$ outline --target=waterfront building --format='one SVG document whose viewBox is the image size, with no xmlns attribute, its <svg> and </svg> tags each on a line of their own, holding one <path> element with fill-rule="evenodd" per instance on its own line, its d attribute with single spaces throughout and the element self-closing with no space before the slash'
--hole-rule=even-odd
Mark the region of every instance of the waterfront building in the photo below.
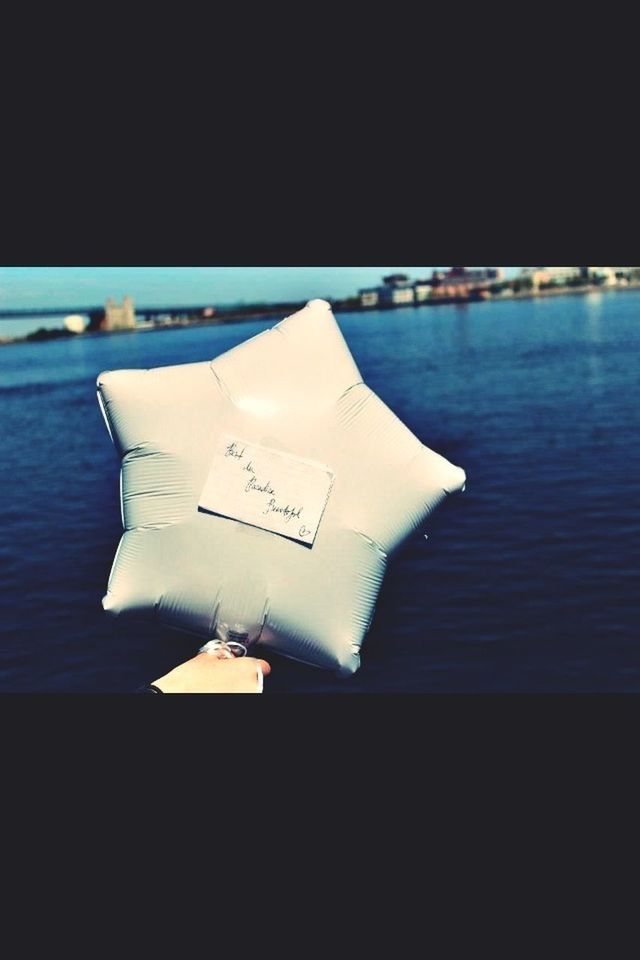
<svg viewBox="0 0 640 960">
<path fill-rule="evenodd" d="M 594 279 L 602 282 L 604 286 L 613 286 L 617 284 L 618 280 L 616 275 L 616 271 L 620 272 L 620 268 L 605 266 L 591 266 L 583 268 L 586 272 L 586 277 L 589 279 Z"/>
<path fill-rule="evenodd" d="M 541 283 L 549 282 L 549 276 L 544 268 L 536 267 L 523 267 L 520 272 L 520 279 L 531 281 L 533 289 L 538 289 Z"/>
<path fill-rule="evenodd" d="M 453 267 L 448 271 L 433 271 L 432 279 L 419 279 L 412 282 L 406 274 L 392 274 L 384 277 L 382 286 L 371 288 L 364 288 L 359 291 L 360 305 L 364 308 L 401 306 L 422 303 L 436 296 L 462 298 L 480 295 L 493 283 L 499 282 L 503 277 L 503 271 L 499 268 L 485 268 L 469 269 L 465 267 Z"/>
<path fill-rule="evenodd" d="M 520 276 L 524 279 L 531 279 L 534 288 L 538 288 L 542 284 L 552 284 L 561 286 L 582 277 L 584 268 L 578 267 L 555 266 L 553 267 L 526 267 L 522 269 Z"/>
<path fill-rule="evenodd" d="M 413 284 L 414 296 L 414 303 L 422 303 L 430 297 L 432 292 L 432 281 L 428 280 L 418 280 Z"/>
<path fill-rule="evenodd" d="M 392 274 L 383 278 L 383 283 L 380 287 L 360 289 L 359 293 L 361 307 L 369 308 L 378 306 L 385 307 L 406 305 L 414 303 L 414 292 L 413 285 L 406 274 Z"/>
<path fill-rule="evenodd" d="M 133 329 L 135 326 L 135 312 L 133 300 L 130 296 L 125 296 L 122 305 L 118 305 L 112 297 L 108 299 L 105 306 L 104 319 L 101 325 L 101 330 Z"/>
<path fill-rule="evenodd" d="M 560 267 L 548 267 L 544 268 L 552 283 L 563 284 L 581 277 L 581 267 Z"/>
<path fill-rule="evenodd" d="M 492 283 L 496 283 L 503 279 L 503 272 L 501 268 L 487 268 L 469 269 L 465 267 L 453 267 L 448 271 L 440 271 L 434 270 L 432 277 L 433 296 L 450 297 L 467 297 L 487 289 Z"/>
<path fill-rule="evenodd" d="M 414 294 L 413 285 L 406 274 L 393 274 L 383 278 L 383 286 L 379 288 L 379 303 L 384 306 L 396 306 L 410 304 L 414 302 Z"/>
<path fill-rule="evenodd" d="M 360 302 L 361 308 L 372 308 L 378 305 L 379 298 L 378 287 L 374 288 L 364 288 L 359 291 Z"/>
</svg>

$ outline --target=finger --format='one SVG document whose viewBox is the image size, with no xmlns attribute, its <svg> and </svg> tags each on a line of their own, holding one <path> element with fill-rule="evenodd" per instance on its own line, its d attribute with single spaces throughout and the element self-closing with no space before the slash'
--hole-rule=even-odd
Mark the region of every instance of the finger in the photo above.
<svg viewBox="0 0 640 960">
<path fill-rule="evenodd" d="M 262 672 L 263 676 L 268 676 L 271 671 L 271 665 L 266 661 L 262 659 L 257 659 L 257 663 Z"/>
</svg>

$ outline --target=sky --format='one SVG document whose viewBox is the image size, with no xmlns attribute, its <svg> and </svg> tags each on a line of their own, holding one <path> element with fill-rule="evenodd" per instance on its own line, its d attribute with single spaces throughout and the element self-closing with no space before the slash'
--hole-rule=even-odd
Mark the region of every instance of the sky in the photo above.
<svg viewBox="0 0 640 960">
<path fill-rule="evenodd" d="M 223 305 L 242 302 L 307 300 L 355 295 L 360 287 L 377 285 L 385 273 L 405 272 L 412 278 L 429 277 L 434 267 L 118 267 L 0 267 L 0 309 L 50 307 L 77 307 L 102 305 L 110 295 L 118 300 L 129 293 L 137 306 Z M 506 268 L 508 276 L 513 275 L 518 268 Z"/>
</svg>

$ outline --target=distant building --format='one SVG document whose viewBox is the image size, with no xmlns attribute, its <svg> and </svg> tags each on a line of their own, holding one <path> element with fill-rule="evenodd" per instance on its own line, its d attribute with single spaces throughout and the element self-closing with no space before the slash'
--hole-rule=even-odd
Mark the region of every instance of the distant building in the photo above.
<svg viewBox="0 0 640 960">
<path fill-rule="evenodd" d="M 113 298 L 109 298 L 106 303 L 105 308 L 104 318 L 100 326 L 101 330 L 108 330 L 131 329 L 135 327 L 135 312 L 133 300 L 130 296 L 126 296 L 121 306 L 116 303 Z"/>
<path fill-rule="evenodd" d="M 367 288 L 359 290 L 360 304 L 362 308 L 371 308 L 377 306 L 379 301 L 379 294 L 377 286 L 376 288 Z"/>
<path fill-rule="evenodd" d="M 556 266 L 552 267 L 526 267 L 522 269 L 520 276 L 524 279 L 530 279 L 535 289 L 542 284 L 553 284 L 561 286 L 582 276 L 584 268 L 580 267 L 565 267 Z"/>
<path fill-rule="evenodd" d="M 428 280 L 418 280 L 413 284 L 414 294 L 414 299 L 415 303 L 420 303 L 425 301 L 431 296 L 432 290 L 432 281 Z"/>
<path fill-rule="evenodd" d="M 433 297 L 443 296 L 450 297 L 464 297 L 473 296 L 487 289 L 493 283 L 500 281 L 503 277 L 503 271 L 499 268 L 480 268 L 471 270 L 464 267 L 454 267 L 447 271 L 433 271 L 432 279 L 419 279 L 412 282 L 406 274 L 392 274 L 383 278 L 383 285 L 375 288 L 364 288 L 359 291 L 361 308 L 398 306 L 423 303 Z"/>
<path fill-rule="evenodd" d="M 432 280 L 433 296 L 460 297 L 466 297 L 487 289 L 490 285 L 503 279 L 503 271 L 499 268 L 487 268 L 469 269 L 465 267 L 453 267 L 448 271 L 433 271 Z"/>
<path fill-rule="evenodd" d="M 410 304 L 414 302 L 414 296 L 413 285 L 406 274 L 393 274 L 383 278 L 383 286 L 379 288 L 379 301 L 381 305 L 392 306 Z"/>
<path fill-rule="evenodd" d="M 414 292 L 413 285 L 406 274 L 392 274 L 383 278 L 383 285 L 375 288 L 366 288 L 359 291 L 361 307 L 373 307 L 377 306 L 386 307 L 412 304 L 414 300 Z"/>
<path fill-rule="evenodd" d="M 608 286 L 617 285 L 618 279 L 616 275 L 616 271 L 620 272 L 620 268 L 612 267 L 604 267 L 590 266 L 588 267 L 582 268 L 585 272 L 586 277 L 589 279 L 594 279 L 602 282 L 603 285 Z"/>
</svg>

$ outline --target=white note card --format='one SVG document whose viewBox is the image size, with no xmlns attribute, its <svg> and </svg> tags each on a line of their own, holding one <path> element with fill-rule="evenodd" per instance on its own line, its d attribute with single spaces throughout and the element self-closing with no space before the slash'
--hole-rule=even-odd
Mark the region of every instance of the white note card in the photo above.
<svg viewBox="0 0 640 960">
<path fill-rule="evenodd" d="M 211 467 L 198 505 L 206 511 L 249 524 L 309 545 L 313 543 L 333 485 L 334 474 L 327 466 L 224 434 L 218 439 Z"/>
</svg>

